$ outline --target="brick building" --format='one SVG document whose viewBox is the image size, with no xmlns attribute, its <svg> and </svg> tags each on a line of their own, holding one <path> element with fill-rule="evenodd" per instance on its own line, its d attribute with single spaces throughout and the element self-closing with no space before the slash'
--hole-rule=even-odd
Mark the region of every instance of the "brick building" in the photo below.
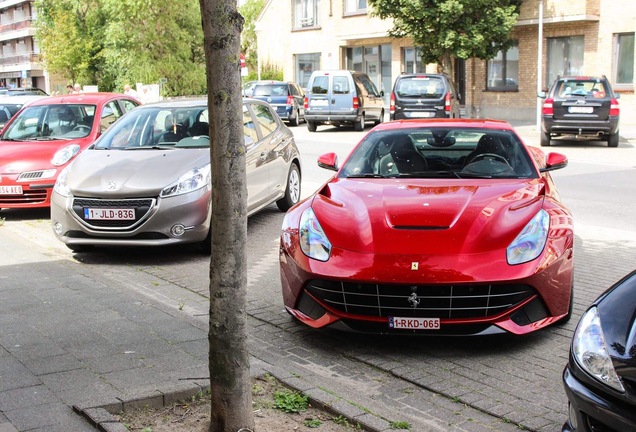
<svg viewBox="0 0 636 432">
<path fill-rule="evenodd" d="M 453 77 L 460 91 L 467 115 L 515 120 L 535 120 L 539 103 L 536 90 L 547 88 L 557 75 L 607 75 L 616 90 L 621 93 L 620 105 L 633 111 L 636 107 L 634 95 L 634 36 L 636 28 L 636 11 L 631 0 L 525 0 L 522 4 L 519 18 L 512 35 L 516 45 L 488 61 L 476 59 L 455 60 Z M 394 78 L 402 72 L 436 72 L 436 65 L 422 65 L 411 40 L 390 38 L 387 34 L 392 22 L 372 16 L 366 0 L 269 0 L 257 21 L 259 67 L 268 64 L 282 69 L 285 80 L 296 81 L 305 86 L 312 70 L 341 68 L 366 72 L 385 93 L 386 105 Z M 542 34 L 541 81 L 538 80 L 538 43 L 540 30 Z M 543 18 L 539 19 L 539 9 L 543 9 Z"/>
</svg>

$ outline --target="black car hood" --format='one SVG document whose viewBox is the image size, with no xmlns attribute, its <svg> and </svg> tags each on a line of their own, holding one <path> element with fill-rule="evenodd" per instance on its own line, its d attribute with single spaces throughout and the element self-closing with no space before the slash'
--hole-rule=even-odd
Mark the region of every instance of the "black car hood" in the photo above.
<svg viewBox="0 0 636 432">
<path fill-rule="evenodd" d="M 596 303 L 608 350 L 613 360 L 617 374 L 624 379 L 636 384 L 636 271 L 628 275 L 609 289 L 597 299 Z"/>
</svg>

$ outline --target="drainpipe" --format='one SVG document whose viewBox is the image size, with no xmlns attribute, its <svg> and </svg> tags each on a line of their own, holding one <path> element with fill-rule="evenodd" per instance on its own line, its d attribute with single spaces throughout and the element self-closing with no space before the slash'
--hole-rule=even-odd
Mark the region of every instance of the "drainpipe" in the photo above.
<svg viewBox="0 0 636 432">
<path fill-rule="evenodd" d="M 542 64 L 543 50 L 542 46 L 543 34 L 543 0 L 539 0 L 538 23 L 538 46 L 537 69 L 537 74 L 536 117 L 536 126 L 539 131 L 541 127 L 541 122 L 542 100 L 539 96 L 539 94 L 542 90 Z"/>
</svg>

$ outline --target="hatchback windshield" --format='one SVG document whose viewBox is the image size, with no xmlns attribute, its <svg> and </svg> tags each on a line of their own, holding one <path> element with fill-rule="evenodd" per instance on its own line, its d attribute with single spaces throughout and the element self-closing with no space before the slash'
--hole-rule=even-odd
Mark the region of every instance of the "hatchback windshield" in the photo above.
<svg viewBox="0 0 636 432">
<path fill-rule="evenodd" d="M 287 84 L 265 84 L 263 85 L 257 85 L 254 87 L 252 95 L 255 97 L 261 97 L 266 96 L 264 97 L 277 96 L 288 96 L 288 89 Z"/>
<path fill-rule="evenodd" d="M 89 135 L 93 127 L 96 105 L 70 104 L 33 106 L 25 108 L 2 134 L 2 139 L 23 141 L 30 140 L 61 140 L 85 137 Z"/>
<path fill-rule="evenodd" d="M 432 98 L 439 99 L 445 95 L 445 89 L 443 81 L 439 77 L 419 76 L 406 79 L 402 79 L 397 82 L 395 90 L 398 96 L 403 97 Z"/>
<path fill-rule="evenodd" d="M 96 144 L 95 149 L 120 149 L 124 150 L 173 147 L 209 147 L 209 126 L 207 105 L 179 107 L 151 106 L 138 108 L 123 117 L 110 128 Z"/>
<path fill-rule="evenodd" d="M 527 152 L 515 134 L 509 131 L 474 128 L 418 128 L 407 130 L 401 129 L 371 132 L 352 153 L 340 171 L 339 177 L 362 178 L 410 177 L 431 178 L 536 178 L 538 174 Z"/>
</svg>

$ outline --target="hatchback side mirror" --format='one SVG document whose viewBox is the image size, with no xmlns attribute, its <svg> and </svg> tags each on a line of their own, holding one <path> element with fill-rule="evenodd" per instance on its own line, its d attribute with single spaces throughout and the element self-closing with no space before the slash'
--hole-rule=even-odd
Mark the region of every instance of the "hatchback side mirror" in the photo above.
<svg viewBox="0 0 636 432">
<path fill-rule="evenodd" d="M 542 98 L 540 99 L 545 99 L 547 96 L 546 92 L 544 91 L 542 91 L 537 93 L 537 97 Z"/>
</svg>

